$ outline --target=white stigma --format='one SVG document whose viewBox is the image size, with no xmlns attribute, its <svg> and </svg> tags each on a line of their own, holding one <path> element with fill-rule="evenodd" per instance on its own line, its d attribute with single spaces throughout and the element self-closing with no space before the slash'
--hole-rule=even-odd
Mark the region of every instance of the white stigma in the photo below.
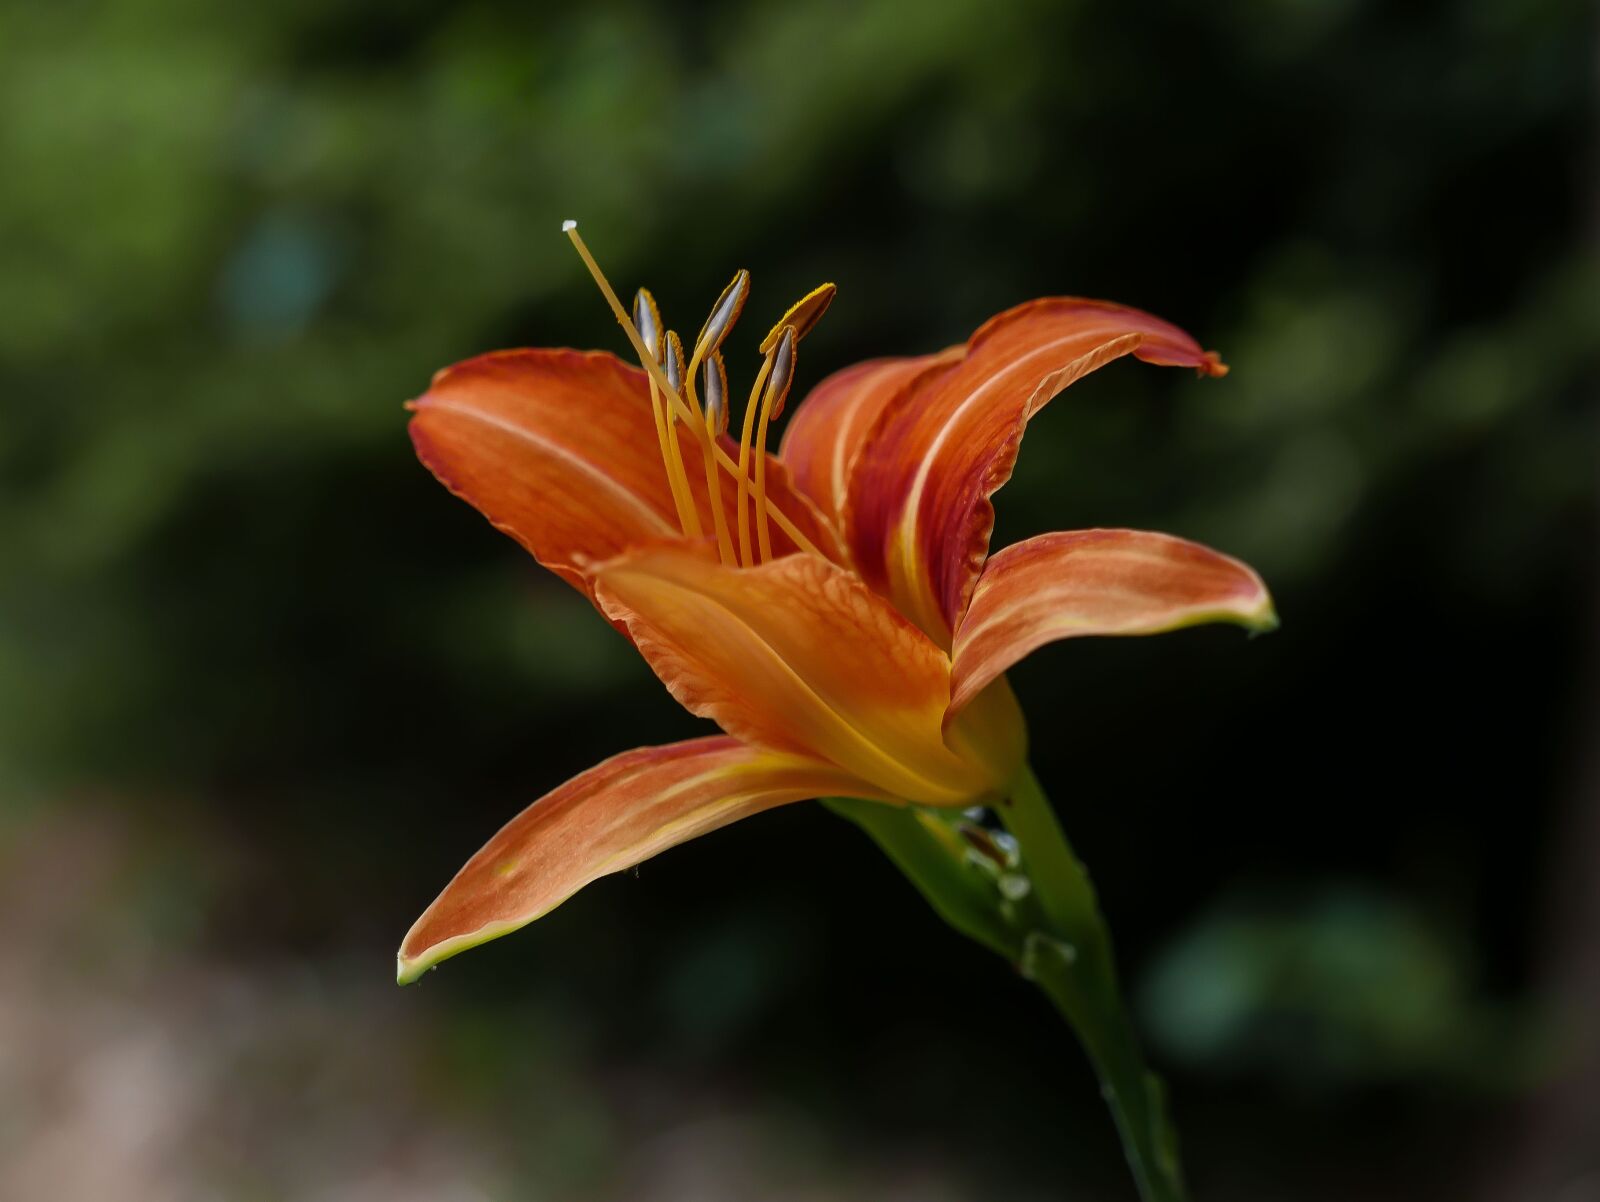
<svg viewBox="0 0 1600 1202">
<path fill-rule="evenodd" d="M 568 219 L 562 222 L 562 232 L 569 232 L 575 230 L 577 227 L 577 221 L 570 219 Z"/>
</svg>

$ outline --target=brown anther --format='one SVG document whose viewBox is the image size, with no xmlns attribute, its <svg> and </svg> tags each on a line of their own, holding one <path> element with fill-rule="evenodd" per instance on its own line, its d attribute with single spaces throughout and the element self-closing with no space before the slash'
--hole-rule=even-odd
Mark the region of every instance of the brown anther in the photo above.
<svg viewBox="0 0 1600 1202">
<path fill-rule="evenodd" d="M 772 366 L 767 380 L 763 407 L 768 413 L 769 420 L 774 420 L 782 415 L 792 380 L 795 360 L 795 346 L 798 335 L 793 326 L 785 326 L 771 355 Z"/>
<path fill-rule="evenodd" d="M 811 291 L 794 304 L 772 328 L 759 347 L 761 354 L 767 354 L 775 347 L 785 327 L 793 327 L 797 339 L 802 338 L 814 327 L 831 304 L 837 290 L 833 283 L 824 283 Z"/>
<path fill-rule="evenodd" d="M 658 308 L 652 294 L 645 288 L 640 287 L 634 299 L 632 317 L 641 339 L 654 358 L 660 363 L 662 351 L 662 328 Z"/>
<path fill-rule="evenodd" d="M 668 330 L 665 335 L 666 347 L 666 356 L 663 364 L 668 382 L 676 394 L 682 395 L 685 372 L 685 364 L 681 340 L 676 332 Z"/>
<path fill-rule="evenodd" d="M 729 421 L 728 388 L 726 370 L 721 352 L 713 352 L 703 365 L 703 406 L 705 419 L 713 434 L 719 436 L 727 432 Z"/>
<path fill-rule="evenodd" d="M 712 309 L 695 343 L 693 357 L 695 361 L 703 361 L 719 348 L 739 318 L 749 294 L 750 286 L 750 273 L 742 269 L 737 272 Z"/>
</svg>

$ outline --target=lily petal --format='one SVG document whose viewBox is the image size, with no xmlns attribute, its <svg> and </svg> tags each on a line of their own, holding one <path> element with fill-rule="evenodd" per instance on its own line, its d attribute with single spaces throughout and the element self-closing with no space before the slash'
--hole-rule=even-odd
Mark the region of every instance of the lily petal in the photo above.
<svg viewBox="0 0 1600 1202">
<path fill-rule="evenodd" d="M 399 982 L 408 983 L 445 959 L 517 929 L 546 914 L 591 881 L 632 866 L 668 848 L 762 810 L 810 797 L 850 791 L 853 781 L 828 766 L 743 745 L 736 740 L 719 736 L 624 752 L 573 778 L 519 813 L 471 858 L 406 934 L 397 957 Z"/>
<path fill-rule="evenodd" d="M 591 596 L 585 567 L 636 546 L 681 536 L 661 455 L 645 374 L 607 353 L 541 349 L 499 352 L 464 361 L 437 374 L 428 392 L 414 402 L 410 431 L 419 459 L 454 493 L 469 502 L 557 574 Z M 780 463 L 768 459 L 768 497 L 822 550 L 838 553 L 831 530 L 806 499 L 794 492 Z M 684 431 L 680 440 L 689 486 L 708 530 L 712 525 L 698 440 Z M 775 548 L 781 553 L 794 549 L 791 541 L 775 528 Z M 724 480 L 724 501 L 732 498 L 732 482 Z"/>
<path fill-rule="evenodd" d="M 949 659 L 937 646 L 849 572 L 811 555 L 795 555 L 751 568 L 733 569 L 679 546 L 633 552 L 595 569 L 596 594 L 603 613 L 626 628 L 644 656 L 675 697 L 690 711 L 712 719 L 732 736 L 771 748 L 826 760 L 888 795 L 929 804 L 968 804 L 1008 782 L 1021 752 L 1020 718 L 1012 743 L 991 737 L 977 750 L 958 737 L 947 747 L 941 727 L 949 696 Z"/>
<path fill-rule="evenodd" d="M 957 713 L 1005 671 L 1039 647 L 1056 640 L 1089 635 L 1145 635 L 1216 621 L 1233 622 L 1261 632 L 1278 625 L 1270 597 L 1260 577 L 1242 562 L 1187 540 L 1164 534 L 1125 530 L 1087 530 L 1046 534 L 1015 544 L 996 554 L 985 566 L 955 638 L 951 714 Z"/>
<path fill-rule="evenodd" d="M 902 389 L 880 413 L 849 482 L 848 536 L 854 561 L 862 574 L 943 646 L 949 646 L 986 555 L 994 520 L 990 496 L 1010 478 L 1026 421 L 1049 400 L 1080 377 L 1127 353 L 1153 364 L 1188 366 L 1216 376 L 1227 370 L 1183 331 L 1145 312 L 1105 302 L 1072 298 L 1048 298 L 1023 305 L 989 320 L 968 342 L 965 358 L 945 373 L 927 376 Z"/>
<path fill-rule="evenodd" d="M 780 457 L 788 466 L 797 485 L 840 530 L 844 529 L 849 480 L 866 439 L 886 405 L 924 373 L 944 371 L 965 354 L 963 346 L 939 354 L 905 358 L 886 358 L 859 363 L 830 375 L 813 388 L 792 417 L 783 438 Z"/>
</svg>

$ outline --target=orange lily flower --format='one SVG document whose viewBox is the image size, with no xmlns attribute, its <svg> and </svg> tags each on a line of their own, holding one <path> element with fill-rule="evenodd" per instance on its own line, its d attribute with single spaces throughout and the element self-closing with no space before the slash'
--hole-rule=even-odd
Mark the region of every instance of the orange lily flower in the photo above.
<svg viewBox="0 0 1600 1202">
<path fill-rule="evenodd" d="M 1043 534 L 988 557 L 993 495 L 1009 478 L 1028 419 L 1072 381 L 1124 355 L 1220 377 L 1227 369 L 1178 328 L 1134 308 L 1068 297 L 1031 301 L 987 321 L 965 345 L 927 356 L 869 361 L 829 376 L 797 408 L 778 455 L 765 449 L 770 423 L 784 411 L 799 342 L 833 298 L 830 284 L 801 299 L 773 328 L 737 441 L 728 435 L 728 385 L 719 347 L 745 304 L 749 275 L 736 275 L 687 356 L 643 289 L 627 314 L 570 223 L 566 229 L 622 324 L 643 367 L 629 367 L 609 353 L 537 348 L 482 355 L 441 371 L 412 408 L 410 431 L 418 456 L 437 478 L 589 599 L 637 648 L 675 698 L 725 734 L 624 752 L 584 772 L 526 808 L 474 855 L 405 936 L 398 957 L 399 980 L 408 982 L 446 958 L 536 920 L 591 881 L 760 810 L 816 796 L 848 796 L 897 805 L 963 807 L 1003 799 L 1025 760 L 1025 725 L 1003 673 L 1041 644 L 1082 635 L 1142 635 L 1220 619 L 1263 630 L 1276 622 L 1260 577 L 1238 560 L 1170 535 L 1116 529 Z"/>
</svg>

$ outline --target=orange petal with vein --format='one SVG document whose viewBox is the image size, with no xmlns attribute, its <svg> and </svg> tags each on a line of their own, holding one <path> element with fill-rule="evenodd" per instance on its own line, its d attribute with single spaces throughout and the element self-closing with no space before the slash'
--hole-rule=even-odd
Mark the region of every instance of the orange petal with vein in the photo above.
<svg viewBox="0 0 1600 1202">
<path fill-rule="evenodd" d="M 594 879 L 626 869 L 670 847 L 760 811 L 818 795 L 848 793 L 853 783 L 835 770 L 798 757 L 778 755 L 719 736 L 624 752 L 571 779 L 521 812 L 471 858 L 407 933 L 398 954 L 398 980 L 406 984 L 447 958 L 515 930 L 544 915 Z"/>
<path fill-rule="evenodd" d="M 1234 622 L 1256 630 L 1270 630 L 1277 624 L 1270 597 L 1260 577 L 1244 563 L 1193 542 L 1165 534 L 1125 530 L 1089 530 L 1045 534 L 1008 547 L 988 560 L 955 638 L 952 716 L 1005 671 L 1040 646 L 1056 640 L 1089 635 L 1145 635 L 1216 621 Z"/>
<path fill-rule="evenodd" d="M 665 547 L 632 553 L 595 569 L 595 590 L 603 613 L 626 628 L 653 669 L 682 704 L 745 741 L 828 761 L 891 796 L 932 804 L 966 804 L 1007 782 L 1016 764 L 1001 762 L 1012 748 L 998 747 L 991 763 L 981 750 L 958 755 L 943 741 L 942 722 L 949 695 L 949 660 L 943 651 L 850 573 L 811 555 L 795 555 L 748 569 L 731 569 L 682 548 Z"/>
<path fill-rule="evenodd" d="M 454 493 L 466 500 L 564 579 L 589 594 L 584 568 L 632 547 L 681 536 L 661 456 L 645 374 L 607 353 L 541 349 L 500 352 L 467 360 L 437 374 L 428 392 L 414 402 L 410 432 L 420 460 Z M 809 503 L 792 490 L 786 473 L 775 460 L 769 462 L 768 495 L 823 551 L 837 551 L 831 532 Z M 698 441 L 684 429 L 680 439 L 688 479 L 707 530 L 712 526 Z M 794 545 L 775 528 L 775 547 L 788 552 Z M 724 503 L 732 504 L 733 481 L 723 478 Z"/>
<path fill-rule="evenodd" d="M 942 645 L 948 646 L 984 561 L 994 520 L 990 496 L 1010 478 L 1025 424 L 1051 398 L 1080 377 L 1127 353 L 1154 364 L 1189 366 L 1216 376 L 1227 370 L 1180 329 L 1141 311 L 1105 302 L 1071 298 L 1050 298 L 1031 302 L 993 318 L 972 336 L 964 359 L 947 372 L 924 379 L 897 394 L 875 422 L 849 483 L 848 536 L 855 564 L 865 577 Z"/>
<path fill-rule="evenodd" d="M 965 352 L 959 347 L 939 354 L 909 358 L 888 358 L 859 363 L 829 376 L 812 389 L 791 419 L 783 439 L 780 458 L 787 464 L 796 484 L 841 531 L 844 527 L 849 478 L 868 434 L 886 405 L 902 390 L 925 372 L 944 370 Z"/>
</svg>

